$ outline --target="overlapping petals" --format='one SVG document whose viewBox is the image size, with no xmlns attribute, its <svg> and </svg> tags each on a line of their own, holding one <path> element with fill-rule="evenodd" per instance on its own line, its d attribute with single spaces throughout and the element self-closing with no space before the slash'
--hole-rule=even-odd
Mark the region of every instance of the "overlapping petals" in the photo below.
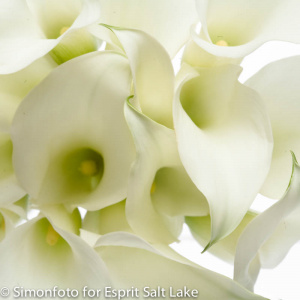
<svg viewBox="0 0 300 300">
<path fill-rule="evenodd" d="M 136 232 L 151 242 L 170 243 L 177 239 L 182 227 L 184 215 L 206 215 L 208 211 L 207 203 L 205 197 L 197 189 L 188 176 L 181 163 L 177 149 L 174 131 L 159 124 L 146 117 L 133 108 L 129 102 L 125 109 L 125 116 L 134 138 L 137 151 L 137 157 L 132 168 L 129 180 L 128 196 L 126 202 L 126 213 L 129 223 L 134 230 Z"/>
<path fill-rule="evenodd" d="M 272 268 L 280 263 L 294 244 L 300 239 L 299 227 L 300 201 L 299 203 L 300 172 L 300 168 L 293 153 L 293 171 L 290 183 L 288 188 L 281 200 L 276 203 L 267 210 L 258 216 L 246 227 L 239 240 L 236 251 L 234 279 L 247 288 L 253 290 L 254 285 L 261 267 Z"/>
<path fill-rule="evenodd" d="M 130 70 L 126 59 L 121 55 L 114 53 L 95 53 L 71 61 L 54 70 L 22 103 L 17 112 L 12 127 L 12 138 L 14 146 L 13 160 L 16 174 L 21 184 L 30 196 L 39 204 L 53 204 L 62 203 L 73 208 L 77 205 L 94 210 L 113 204 L 126 198 L 127 180 L 130 166 L 133 160 L 135 153 L 133 142 L 126 124 L 123 112 L 124 99 L 130 94 Z"/>
<path fill-rule="evenodd" d="M 167 292 L 166 297 L 170 293 L 169 288 L 172 288 L 173 294 L 184 286 L 190 289 L 194 289 L 199 290 L 198 299 L 212 300 L 217 298 L 236 299 L 264 299 L 251 293 L 243 288 L 235 282 L 223 276 L 203 268 L 196 266 L 166 247 L 161 247 L 157 248 L 149 244 L 137 236 L 127 233 L 113 233 L 102 237 L 97 241 L 94 247 L 105 263 L 114 281 L 118 287 L 125 288 L 137 287 L 141 292 L 146 286 L 155 289 L 159 286 L 165 288 Z M 162 295 L 156 294 L 158 299 L 163 299 Z M 143 299 L 142 292 L 138 298 Z"/>
<path fill-rule="evenodd" d="M 53 289 L 53 287 L 58 286 L 63 289 L 82 289 L 85 285 L 96 288 L 100 288 L 111 284 L 110 276 L 103 262 L 95 252 L 81 239 L 74 233 L 66 230 L 68 226 L 62 228 L 43 216 L 39 216 L 23 225 L 19 226 L 7 236 L 0 245 L 1 256 L 0 261 L 5 272 L 0 272 L 1 283 L 7 287 L 12 289 L 16 286 L 27 288 L 44 289 Z M 63 223 L 67 223 L 66 215 Z M 13 299 L 13 292 L 11 298 L 8 299 Z M 69 219 L 69 223 L 73 220 Z"/>
<path fill-rule="evenodd" d="M 190 27 L 197 19 L 197 14 L 195 8 L 195 2 L 192 0 L 187 0 L 183 2 L 179 0 L 166 0 L 162 1 L 158 0 L 146 0 L 142 1 L 136 0 L 129 0 L 125 1 L 119 0 L 100 0 L 101 4 L 101 22 L 107 24 L 114 26 L 141 30 L 149 34 L 161 43 L 172 57 L 173 57 L 180 48 L 186 41 L 188 39 Z"/>
<path fill-rule="evenodd" d="M 0 74 L 6 74 L 15 72 L 22 69 L 49 52 L 62 42 L 63 44 L 52 53 L 58 62 L 62 62 L 82 54 L 93 51 L 97 49 L 96 45 L 89 33 L 84 31 L 85 27 L 98 21 L 100 16 L 100 3 L 96 0 L 89 0 L 85 1 L 77 0 L 59 1 L 13 0 L 3 0 L 0 5 L 0 27 L 1 31 L 0 42 Z M 77 40 L 75 46 L 70 40 Z"/>
<path fill-rule="evenodd" d="M 271 167 L 268 177 L 261 191 L 261 193 L 274 199 L 279 199 L 285 191 L 290 179 L 291 170 L 290 157 L 290 151 L 293 151 L 297 157 L 300 157 L 300 127 L 299 122 L 300 106 L 299 99 L 300 89 L 299 85 L 300 67 L 300 56 L 288 58 L 270 64 L 265 67 L 248 80 L 245 84 L 257 91 L 265 102 L 271 123 L 274 140 L 274 148 Z"/>
<path fill-rule="evenodd" d="M 207 52 L 218 57 L 233 58 L 242 58 L 249 54 L 264 43 L 271 40 L 279 40 L 297 43 L 300 42 L 299 32 L 300 28 L 300 24 L 297 12 L 299 11 L 299 2 L 294 0 L 289 0 L 285 2 L 268 0 L 260 1 L 252 1 L 246 0 L 240 1 L 214 0 L 210 1 L 206 0 L 196 0 L 197 9 L 200 21 L 202 26 L 200 35 L 197 33 L 196 26 L 192 29 L 192 35 L 195 43 Z"/>
<path fill-rule="evenodd" d="M 174 119 L 180 157 L 184 166 L 192 180 L 199 189 L 206 197 L 210 207 L 210 213 L 212 225 L 211 240 L 209 246 L 230 233 L 238 226 L 260 189 L 269 170 L 272 150 L 272 135 L 267 113 L 263 104 L 258 94 L 252 90 L 236 81 L 241 68 L 233 65 L 228 65 L 207 69 L 198 69 L 199 76 L 193 76 L 183 81 L 177 92 L 174 105 Z"/>
</svg>

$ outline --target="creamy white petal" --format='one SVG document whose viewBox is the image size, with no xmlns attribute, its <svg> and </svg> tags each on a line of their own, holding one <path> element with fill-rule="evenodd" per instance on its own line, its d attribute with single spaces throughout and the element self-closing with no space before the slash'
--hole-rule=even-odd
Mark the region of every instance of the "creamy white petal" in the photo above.
<svg viewBox="0 0 300 300">
<path fill-rule="evenodd" d="M 195 8 L 195 4 L 193 0 L 187 0 L 183 2 L 180 0 L 166 0 L 162 1 L 158 0 L 146 0 L 142 1 L 136 0 L 129 0 L 125 1 L 119 0 L 100 0 L 101 4 L 101 21 L 106 24 L 115 26 L 142 30 L 151 35 L 161 43 L 171 55 L 173 57 L 188 38 L 190 27 L 197 19 L 197 14 Z"/>
<path fill-rule="evenodd" d="M 84 218 L 82 227 L 84 230 L 103 235 L 111 232 L 120 231 L 133 232 L 129 225 L 126 218 L 125 209 L 125 200 L 120 202 L 102 209 L 97 211 L 87 212 Z"/>
<path fill-rule="evenodd" d="M 134 145 L 124 117 L 123 107 L 126 99 L 130 94 L 131 74 L 126 58 L 116 53 L 105 52 L 89 54 L 70 61 L 57 68 L 35 89 L 24 99 L 16 114 L 12 127 L 12 137 L 14 148 L 13 160 L 16 174 L 21 184 L 38 204 L 55 204 L 62 203 L 73 208 L 79 205 L 87 209 L 96 210 L 118 202 L 126 198 L 127 182 L 130 167 L 135 155 Z"/>
<path fill-rule="evenodd" d="M 1 273 L 0 277 L 2 285 L 10 288 L 17 286 L 26 288 L 43 289 L 51 289 L 55 286 L 65 289 L 67 288 L 80 290 L 86 285 L 95 288 L 102 288 L 111 283 L 106 267 L 103 262 L 95 252 L 82 240 L 77 236 L 61 229 L 50 222 L 45 218 L 38 217 L 25 224 L 18 227 L 5 238 L 0 245 L 1 260 L 1 265 L 5 271 Z"/>
<path fill-rule="evenodd" d="M 289 182 L 291 172 L 290 155 L 289 151 L 293 151 L 300 158 L 300 125 L 299 121 L 300 107 L 299 99 L 300 89 L 299 83 L 300 73 L 300 56 L 297 56 L 285 59 L 269 64 L 248 80 L 245 84 L 257 91 L 265 102 L 270 118 L 274 140 L 274 148 L 271 167 L 268 177 L 262 189 L 261 193 L 271 198 L 278 199 L 282 196 Z"/>
<path fill-rule="evenodd" d="M 176 239 L 181 230 L 184 215 L 204 215 L 208 214 L 208 206 L 205 198 L 201 192 L 199 192 L 186 173 L 180 161 L 177 149 L 175 135 L 174 131 L 155 122 L 140 113 L 128 102 L 125 108 L 125 116 L 134 138 L 137 151 L 137 158 L 132 167 L 128 190 L 128 196 L 126 202 L 126 213 L 129 224 L 135 232 L 152 242 L 170 243 Z"/>
<path fill-rule="evenodd" d="M 286 255 L 290 249 L 300 238 L 299 226 L 300 226 L 299 216 L 300 212 L 300 204 L 299 200 L 300 194 L 300 168 L 294 156 L 293 157 L 293 172 L 289 186 L 287 191 L 280 201 L 279 201 L 258 216 L 248 225 L 238 241 L 235 260 L 234 278 L 243 285 L 249 289 L 253 289 L 257 275 L 261 267 L 274 267 L 279 264 Z"/>
<path fill-rule="evenodd" d="M 132 73 L 134 85 L 134 92 L 140 108 L 143 113 L 155 121 L 170 128 L 173 128 L 172 106 L 174 95 L 174 73 L 171 61 L 167 53 L 161 45 L 157 41 L 147 34 L 141 31 L 108 27 L 118 38 L 119 46 L 123 48 L 128 58 Z M 95 29 L 93 32 L 100 38 L 107 38 L 107 32 L 102 29 Z"/>
<path fill-rule="evenodd" d="M 19 0 L 3 0 L 0 5 L 0 27 L 1 31 L 0 44 L 0 74 L 6 74 L 15 72 L 27 66 L 37 59 L 43 56 L 53 49 L 63 39 L 70 33 L 77 29 L 85 27 L 98 21 L 100 14 L 99 2 L 96 0 L 80 1 L 81 10 L 76 9 L 78 1 L 74 0 L 69 1 L 63 5 L 57 5 L 62 1 L 55 1 L 56 5 L 53 5 L 53 1 L 48 1 L 42 5 L 40 1 L 32 0 L 27 1 Z M 58 30 L 62 23 L 62 17 L 68 23 L 62 26 L 70 27 L 61 36 Z M 70 9 L 70 3 L 77 3 Z M 45 19 L 45 11 L 49 15 Z M 78 11 L 76 18 L 75 17 L 75 11 Z"/>
<path fill-rule="evenodd" d="M 157 241 L 164 243 L 170 243 L 174 241 L 180 233 L 183 222 L 183 217 L 171 217 L 157 211 L 154 207 L 151 198 L 151 191 L 156 172 L 161 168 L 166 166 L 173 167 L 177 165 L 179 160 L 176 145 L 174 131 L 156 123 L 146 117 L 135 110 L 128 102 L 125 108 L 125 116 L 134 139 L 137 151 L 137 157 L 132 167 L 128 187 L 128 193 L 126 203 L 126 213 L 128 222 L 135 232 L 152 242 Z"/>
<path fill-rule="evenodd" d="M 199 76 L 183 82 L 177 92 L 174 105 L 174 120 L 180 157 L 185 168 L 194 183 L 205 196 L 209 204 L 212 223 L 211 245 L 232 232 L 243 218 L 263 183 L 269 169 L 272 149 L 272 138 L 270 125 L 264 105 L 256 92 L 241 84 L 236 80 L 241 70 L 239 66 L 230 65 L 206 69 L 199 69 Z"/>
<path fill-rule="evenodd" d="M 21 187 L 16 180 L 12 164 L 12 143 L 9 135 L 4 133 L 0 133 L 0 208 L 14 202 L 22 198 L 26 193 Z"/>
<path fill-rule="evenodd" d="M 46 55 L 36 61 L 26 68 L 18 72 L 12 74 L 4 75 L 0 75 L 0 130 L 7 132 L 9 132 L 11 123 L 15 112 L 18 106 L 25 96 L 53 70 L 57 65 L 50 56 Z"/>
<path fill-rule="evenodd" d="M 179 257 L 175 254 L 167 255 L 146 242 L 140 238 L 131 234 L 119 232 L 106 235 L 100 238 L 96 244 L 95 248 L 107 266 L 117 288 L 128 288 L 135 287 L 141 290 L 138 299 L 142 299 L 144 287 L 149 287 L 153 289 L 160 287 L 166 289 L 166 298 L 169 299 L 169 288 L 173 288 L 173 294 L 178 289 L 182 289 L 184 285 L 189 289 L 196 289 L 199 293 L 197 299 L 213 300 L 218 299 L 263 299 L 259 296 L 255 295 L 244 289 L 235 282 L 230 279 L 201 267 L 196 267 L 193 263 L 183 262 L 185 259 L 175 259 L 170 257 Z M 165 299 L 161 295 L 156 294 L 157 299 Z M 167 252 L 172 252 L 172 249 Z"/>
<path fill-rule="evenodd" d="M 300 42 L 299 34 L 300 26 L 298 15 L 300 5 L 299 1 L 294 0 L 280 1 L 267 0 L 263 1 L 256 0 L 252 1 L 246 0 L 239 1 L 221 0 L 196 0 L 197 9 L 202 27 L 202 34 L 198 35 L 195 25 L 192 31 L 193 38 L 196 43 L 207 52 L 220 57 L 237 58 L 242 58 L 253 51 L 264 43 L 271 40 L 279 40 L 297 43 Z M 215 44 L 225 41 L 229 47 L 222 47 Z"/>
<path fill-rule="evenodd" d="M 232 264 L 233 265 L 236 248 L 237 243 L 240 236 L 245 228 L 249 223 L 256 215 L 258 214 L 250 211 L 249 210 L 237 228 L 233 232 L 217 243 L 211 247 L 208 251 L 219 258 Z M 193 236 L 200 245 L 204 247 L 209 243 L 211 235 L 211 225 L 210 216 L 196 217 L 186 217 L 185 220 L 190 229 Z"/>
</svg>

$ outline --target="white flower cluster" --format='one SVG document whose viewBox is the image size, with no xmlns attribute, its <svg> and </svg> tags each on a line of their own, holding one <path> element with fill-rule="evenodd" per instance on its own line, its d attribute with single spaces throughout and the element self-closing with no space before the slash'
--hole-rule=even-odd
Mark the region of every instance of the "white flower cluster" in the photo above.
<svg viewBox="0 0 300 300">
<path fill-rule="evenodd" d="M 0 284 L 11 289 L 17 286 L 37 289 L 66 288 L 79 290 L 85 287 L 103 289 L 108 286 L 121 289 L 161 287 L 174 290 L 186 287 L 199 291 L 198 299 L 264 299 L 252 293 L 255 282 L 261 267 L 274 267 L 283 259 L 289 250 L 300 238 L 300 170 L 296 158 L 300 156 L 300 57 L 296 56 L 269 64 L 242 85 L 239 81 L 241 60 L 267 41 L 276 40 L 300 43 L 299 0 L 248 0 L 0 0 Z M 234 264 L 234 280 L 210 271 L 189 261 L 172 250 L 168 245 L 177 240 L 184 223 L 189 226 L 195 238 L 205 249 Z M 260 214 L 249 210 L 258 193 L 278 200 L 267 210 Z M 180 71 L 175 75 L 172 60 L 184 45 Z M 28 220 L 32 208 L 39 211 L 38 217 Z M 79 207 L 86 211 L 84 217 L 79 211 Z"/>
</svg>

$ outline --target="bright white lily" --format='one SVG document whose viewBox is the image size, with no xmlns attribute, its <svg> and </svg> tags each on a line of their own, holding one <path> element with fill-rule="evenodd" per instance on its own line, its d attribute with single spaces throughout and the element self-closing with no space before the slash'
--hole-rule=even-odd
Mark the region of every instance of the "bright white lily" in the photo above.
<svg viewBox="0 0 300 300">
<path fill-rule="evenodd" d="M 13 159 L 16 174 L 21 184 L 34 201 L 40 205 L 62 203 L 69 207 L 74 208 L 79 205 L 87 209 L 94 210 L 102 208 L 120 201 L 126 198 L 127 182 L 130 166 L 134 158 L 135 152 L 131 136 L 126 124 L 123 111 L 124 102 L 130 93 L 131 75 L 127 59 L 117 53 L 93 53 L 70 61 L 57 68 L 38 86 L 26 97 L 18 109 L 12 125 L 12 139 L 14 147 Z"/>
<path fill-rule="evenodd" d="M 134 138 L 137 151 L 137 158 L 132 168 L 129 180 L 128 193 L 126 204 L 126 214 L 128 222 L 135 232 L 144 237 L 151 242 L 170 243 L 176 240 L 181 230 L 185 215 L 208 215 L 208 208 L 206 200 L 202 193 L 196 188 L 184 169 L 179 158 L 174 131 L 159 124 L 146 117 L 135 109 L 129 102 L 125 109 L 125 116 Z"/>
<path fill-rule="evenodd" d="M 80 292 L 85 285 L 91 288 L 101 288 L 111 285 L 110 277 L 103 262 L 93 249 L 88 246 L 82 239 L 77 236 L 78 230 L 72 223 L 72 218 L 68 218 L 64 215 L 63 223 L 60 219 L 59 227 L 55 222 L 51 221 L 44 217 L 40 216 L 14 229 L 0 244 L 0 262 L 2 267 L 5 272 L 1 272 L 0 276 L 1 284 L 11 289 L 10 299 L 14 299 L 14 293 L 12 289 L 16 286 L 25 289 L 49 289 L 53 291 L 54 286 L 58 289 L 76 289 Z M 56 299 L 61 298 L 56 295 L 56 297 L 50 297 Z M 20 288 L 17 292 L 21 292 Z"/>
<path fill-rule="evenodd" d="M 180 48 L 186 41 L 188 39 L 190 27 L 197 19 L 197 14 L 194 0 L 187 0 L 183 1 L 179 0 L 166 0 L 162 1 L 158 0 L 125 0 L 100 0 L 101 4 L 101 22 L 113 26 L 129 28 L 141 30 L 151 35 L 161 43 L 172 57 L 173 57 Z"/>
<path fill-rule="evenodd" d="M 115 284 L 118 288 L 131 289 L 133 286 L 139 290 L 139 296 L 130 298 L 144 299 L 142 295 L 147 295 L 144 291 L 145 286 L 149 288 L 146 291 L 152 292 L 153 298 L 160 299 L 170 299 L 170 293 L 175 294 L 185 286 L 190 290 L 194 289 L 199 292 L 197 294 L 197 299 L 209 300 L 222 299 L 262 299 L 264 298 L 251 293 L 232 280 L 196 265 L 188 261 L 167 247 L 156 247 L 149 244 L 137 236 L 127 233 L 118 232 L 103 236 L 97 241 L 94 247 L 105 263 L 112 277 Z M 166 289 L 164 298 L 162 293 L 158 294 L 159 287 Z M 183 294 L 182 299 L 192 299 L 184 295 Z"/>
<path fill-rule="evenodd" d="M 289 182 L 291 172 L 290 155 L 289 151 L 293 151 L 300 158 L 300 125 L 299 121 L 300 109 L 299 97 L 300 91 L 299 81 L 300 75 L 300 56 L 288 58 L 269 64 L 248 80 L 245 84 L 257 91 L 265 102 L 270 118 L 274 140 L 274 148 L 271 167 L 268 177 L 262 189 L 261 193 L 271 198 L 278 199 L 282 196 Z"/>
<path fill-rule="evenodd" d="M 298 12 L 300 8 L 300 3 L 296 0 L 279 1 L 267 0 L 243 0 L 239 1 L 223 0 L 196 0 L 197 9 L 200 21 L 202 26 L 200 35 L 197 32 L 195 25 L 192 30 L 192 36 L 195 43 L 208 53 L 218 57 L 233 58 L 242 58 L 249 54 L 264 43 L 273 40 L 279 40 L 297 43 L 300 42 L 299 32 L 300 28 L 300 22 L 298 16 Z"/>
<path fill-rule="evenodd" d="M 276 203 L 264 212 L 258 216 L 248 225 L 238 241 L 235 260 L 234 279 L 252 291 L 261 267 L 269 268 L 273 268 L 281 262 L 291 248 L 300 238 L 300 234 L 299 230 L 300 222 L 300 168 L 293 153 L 293 168 L 291 180 L 287 191 L 280 201 Z"/>
<path fill-rule="evenodd" d="M 207 69 L 195 69 L 199 75 L 194 74 L 183 81 L 178 89 L 174 105 L 174 120 L 180 157 L 185 168 L 194 183 L 205 196 L 209 204 L 212 224 L 211 239 L 209 246 L 231 233 L 238 225 L 246 213 L 261 187 L 269 170 L 272 150 L 272 134 L 266 110 L 258 94 L 254 91 L 239 83 L 237 79 L 242 68 L 232 65 L 223 66 Z"/>
<path fill-rule="evenodd" d="M 54 59 L 59 63 L 88 52 L 96 50 L 97 46 L 93 38 L 85 29 L 85 27 L 98 21 L 100 16 L 100 4 L 98 0 L 68 0 L 64 1 L 52 0 L 41 1 L 37 0 L 3 0 L 0 4 L 0 26 L 1 30 L 0 41 L 0 74 L 6 74 L 15 72 L 31 64 L 32 62 L 50 52 Z"/>
</svg>

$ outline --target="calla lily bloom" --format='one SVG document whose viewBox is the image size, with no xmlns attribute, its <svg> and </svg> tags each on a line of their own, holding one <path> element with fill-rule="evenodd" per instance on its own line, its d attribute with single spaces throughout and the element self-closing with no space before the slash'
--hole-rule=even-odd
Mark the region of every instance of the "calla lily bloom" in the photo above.
<svg viewBox="0 0 300 300">
<path fill-rule="evenodd" d="M 192 36 L 195 43 L 208 53 L 218 57 L 233 58 L 242 58 L 249 54 L 267 41 L 276 40 L 286 41 L 296 43 L 300 43 L 299 31 L 300 29 L 300 22 L 298 16 L 298 12 L 300 8 L 300 2 L 293 0 L 288 0 L 284 2 L 268 0 L 243 0 L 239 1 L 221 0 L 196 0 L 196 4 L 199 17 L 202 26 L 200 35 L 197 32 L 195 25 L 192 30 Z"/>
<path fill-rule="evenodd" d="M 133 135 L 137 151 L 137 158 L 132 167 L 129 180 L 128 193 L 126 204 L 126 214 L 128 222 L 134 231 L 151 242 L 170 243 L 176 240 L 181 231 L 185 215 L 208 215 L 208 208 L 206 200 L 202 193 L 198 190 L 189 177 L 183 167 L 179 158 L 174 131 L 159 124 L 146 117 L 138 111 L 128 102 L 125 108 L 125 115 L 130 129 Z"/>
<path fill-rule="evenodd" d="M 292 176 L 287 190 L 281 199 L 264 212 L 255 218 L 246 228 L 242 234 L 238 242 L 234 266 L 234 279 L 250 290 L 252 290 L 261 267 L 266 268 L 273 268 L 279 264 L 284 258 L 290 249 L 300 238 L 299 228 L 300 224 L 299 218 L 300 210 L 299 194 L 300 192 L 300 168 L 293 153 L 293 165 Z"/>
<path fill-rule="evenodd" d="M 300 71 L 300 56 L 295 56 L 278 61 L 270 64 L 265 67 L 248 80 L 245 84 L 257 91 L 265 102 L 271 123 L 274 140 L 274 147 L 271 168 L 266 181 L 260 192 L 264 195 L 274 199 L 279 199 L 285 191 L 289 181 L 291 172 L 290 155 L 289 151 L 293 151 L 297 157 L 300 157 L 300 129 L 299 118 L 300 110 L 299 97 L 300 89 L 299 85 Z"/>
<path fill-rule="evenodd" d="M 133 298 L 143 299 L 144 289 L 147 286 L 149 292 L 155 293 L 157 299 L 164 299 L 169 298 L 170 293 L 174 294 L 185 286 L 190 290 L 194 289 L 198 291 L 197 295 L 197 299 L 209 300 L 222 299 L 264 299 L 261 297 L 251 293 L 232 280 L 223 276 L 198 266 L 182 257 L 168 247 L 159 245 L 153 246 L 136 236 L 129 233 L 117 232 L 100 237 L 94 247 L 105 263 L 117 287 L 130 289 L 133 287 L 137 288 L 140 292 L 138 296 Z M 164 288 L 166 292 L 165 297 L 157 291 L 158 287 Z M 186 299 L 191 298 L 183 294 L 182 298 Z"/>
<path fill-rule="evenodd" d="M 131 74 L 126 58 L 116 53 L 101 53 L 97 52 L 70 61 L 57 68 L 38 86 L 26 97 L 17 110 L 12 126 L 12 138 L 14 149 L 13 157 L 15 171 L 20 183 L 31 197 L 33 201 L 40 205 L 51 204 L 64 204 L 70 208 L 74 208 L 79 205 L 87 209 L 96 210 L 123 200 L 126 196 L 127 182 L 130 166 L 134 158 L 135 152 L 133 142 L 124 117 L 123 108 L 126 97 L 130 94 Z"/>
<path fill-rule="evenodd" d="M 88 52 L 97 50 L 97 45 L 91 35 L 84 28 L 100 20 L 100 4 L 98 0 L 65 0 L 67 1 L 49 0 L 44 1 L 30 0 L 26 1 L 20 0 L 5 0 L 0 2 L 0 28 L 2 28 L 0 38 L 0 74 L 6 74 L 15 72 L 31 64 L 32 62 L 50 52 L 55 60 L 59 63 Z"/>
<path fill-rule="evenodd" d="M 11 294 L 9 299 L 14 299 L 12 289 L 16 286 L 31 289 L 49 289 L 53 291 L 54 286 L 58 289 L 77 289 L 80 293 L 84 286 L 101 289 L 106 286 L 111 286 L 111 281 L 107 269 L 103 262 L 93 249 L 84 242 L 81 238 L 77 236 L 78 230 L 73 224 L 72 218 L 68 218 L 64 214 L 64 220 L 60 219 L 59 225 L 42 216 L 40 216 L 14 229 L 0 244 L 0 251 L 1 255 L 0 260 L 2 268 L 6 272 L 1 272 L 0 276 L 1 284 L 11 289 Z M 57 299 L 57 293 L 55 297 L 50 297 Z"/>
<path fill-rule="evenodd" d="M 226 65 L 208 69 L 194 69 L 194 73 L 185 79 L 178 88 L 174 105 L 174 120 L 179 152 L 183 165 L 194 183 L 204 195 L 209 203 L 212 226 L 210 246 L 232 232 L 240 223 L 260 189 L 269 170 L 272 152 L 272 136 L 270 124 L 266 110 L 258 94 L 253 90 L 239 83 L 237 79 L 241 69 L 238 65 Z"/>
</svg>

